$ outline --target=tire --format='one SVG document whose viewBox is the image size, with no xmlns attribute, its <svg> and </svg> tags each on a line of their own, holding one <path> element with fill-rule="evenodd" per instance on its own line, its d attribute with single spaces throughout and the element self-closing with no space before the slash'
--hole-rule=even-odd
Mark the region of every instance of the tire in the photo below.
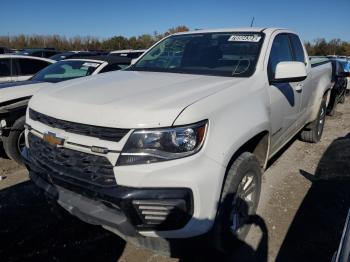
<svg viewBox="0 0 350 262">
<path fill-rule="evenodd" d="M 250 215 L 255 214 L 258 204 L 260 196 L 262 174 L 260 165 L 255 155 L 248 152 L 244 152 L 234 161 L 227 171 L 225 182 L 224 182 L 222 194 L 215 222 L 212 230 L 213 236 L 211 243 L 213 243 L 215 249 L 225 253 L 232 251 L 233 248 L 238 247 L 239 243 L 245 238 L 249 231 L 250 225 L 246 224 Z M 245 192 L 245 187 L 244 183 L 248 183 L 247 187 Z M 252 190 L 250 194 L 248 194 L 250 190 Z"/>
<path fill-rule="evenodd" d="M 24 145 L 24 132 L 25 116 L 18 118 L 13 125 L 10 132 L 8 136 L 3 138 L 3 144 L 5 152 L 9 158 L 21 165 L 24 165 L 20 150 Z"/>
<path fill-rule="evenodd" d="M 334 105 L 327 109 L 327 115 L 332 116 L 334 116 L 336 111 L 337 106 L 336 102 Z"/>
<path fill-rule="evenodd" d="M 305 129 L 301 131 L 300 135 L 300 139 L 305 142 L 314 143 L 315 143 L 319 142 L 322 136 L 323 132 L 326 114 L 327 107 L 326 106 L 326 98 L 324 97 L 321 103 L 319 111 L 316 119 L 308 125 Z"/>
<path fill-rule="evenodd" d="M 344 104 L 345 102 L 345 98 L 346 100 L 345 95 L 346 97 L 346 91 L 344 91 L 344 93 L 341 98 L 340 97 L 339 103 Z"/>
<path fill-rule="evenodd" d="M 336 95 L 335 95 L 331 93 L 330 99 L 327 109 L 327 115 L 332 116 L 336 115 L 335 114 L 338 102 L 336 98 L 337 98 Z"/>
</svg>

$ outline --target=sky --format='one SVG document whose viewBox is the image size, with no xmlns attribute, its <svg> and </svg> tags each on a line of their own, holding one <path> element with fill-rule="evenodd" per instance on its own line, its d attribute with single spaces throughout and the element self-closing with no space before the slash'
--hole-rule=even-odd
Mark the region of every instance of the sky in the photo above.
<svg viewBox="0 0 350 262">
<path fill-rule="evenodd" d="M 187 1 L 181 0 L 133 0 L 129 1 L 125 0 L 69 0 L 52 1 L 48 0 L 0 0 L 0 35 L 35 34 L 49 35 L 54 34 L 70 37 L 79 35 L 84 36 L 89 35 L 103 39 L 117 35 L 122 35 L 127 37 L 140 35 L 146 33 L 151 34 L 155 31 L 161 33 L 172 27 L 179 25 L 186 25 L 192 30 L 199 28 L 249 27 L 253 17 L 255 17 L 254 27 L 280 27 L 290 29 L 298 33 L 307 42 L 321 37 L 326 39 L 339 38 L 346 41 L 350 41 L 350 0 L 214 0 Z"/>
</svg>

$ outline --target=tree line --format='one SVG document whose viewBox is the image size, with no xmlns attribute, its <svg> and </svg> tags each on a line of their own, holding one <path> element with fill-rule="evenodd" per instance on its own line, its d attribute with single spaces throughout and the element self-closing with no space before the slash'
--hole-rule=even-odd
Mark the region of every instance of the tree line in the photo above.
<svg viewBox="0 0 350 262">
<path fill-rule="evenodd" d="M 345 41 L 343 41 L 340 39 L 333 39 L 329 41 L 327 41 L 323 38 L 318 38 L 320 39 L 317 39 L 312 42 L 306 42 L 305 45 L 309 55 L 319 56 L 326 55 L 343 55 L 350 56 L 350 43 Z"/>
<path fill-rule="evenodd" d="M 0 46 L 15 49 L 43 47 L 48 47 L 55 48 L 59 50 L 104 50 L 108 51 L 112 50 L 129 49 L 144 49 L 148 48 L 156 42 L 168 35 L 178 32 L 189 31 L 188 27 L 184 25 L 180 25 L 169 29 L 163 33 L 154 32 L 153 34 L 143 34 L 139 36 L 125 37 L 120 35 L 105 39 L 101 39 L 90 36 L 80 37 L 82 36 L 68 37 L 57 35 L 26 35 L 22 34 L 14 36 L 0 36 Z M 339 39 L 333 39 L 328 41 L 323 38 L 319 38 L 311 42 L 309 41 L 305 43 L 306 48 L 309 54 L 318 56 L 325 55 L 345 55 L 350 56 L 350 43 Z"/>
<path fill-rule="evenodd" d="M 13 49 L 36 48 L 48 47 L 57 49 L 58 50 L 108 50 L 106 51 L 125 49 L 146 49 L 167 35 L 179 32 L 189 31 L 189 27 L 182 25 L 169 29 L 163 33 L 154 32 L 153 34 L 143 34 L 139 36 L 125 37 L 120 35 L 105 39 L 100 39 L 90 36 L 80 37 L 82 36 L 68 37 L 57 35 L 26 35 L 22 34 L 14 36 L 0 36 L 0 46 Z"/>
</svg>

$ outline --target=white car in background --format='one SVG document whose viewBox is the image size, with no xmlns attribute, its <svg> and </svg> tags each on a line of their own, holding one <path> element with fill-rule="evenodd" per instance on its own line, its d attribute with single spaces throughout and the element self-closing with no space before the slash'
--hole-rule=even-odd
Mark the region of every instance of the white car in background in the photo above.
<svg viewBox="0 0 350 262">
<path fill-rule="evenodd" d="M 55 60 L 44 58 L 30 56 L 26 56 L 10 54 L 4 54 L 0 56 L 0 83 L 23 81 L 30 79 L 32 76 L 44 68 L 56 62 Z"/>
<path fill-rule="evenodd" d="M 130 49 L 126 49 L 128 50 L 122 50 L 112 51 L 107 55 L 112 56 L 116 56 L 127 57 L 133 59 L 137 58 L 143 54 L 147 49 L 140 49 L 136 50 Z"/>
<path fill-rule="evenodd" d="M 70 59 L 62 60 L 51 65 L 40 71 L 29 80 L 15 83 L 6 83 L 0 84 L 0 142 L 2 141 L 5 152 L 10 158 L 21 164 L 22 160 L 20 152 L 24 145 L 24 139 L 23 135 L 25 118 L 25 113 L 28 102 L 32 95 L 40 89 L 54 84 L 60 82 L 77 78 L 123 69 L 130 65 L 131 59 L 123 57 L 96 56 L 92 57 Z"/>
</svg>

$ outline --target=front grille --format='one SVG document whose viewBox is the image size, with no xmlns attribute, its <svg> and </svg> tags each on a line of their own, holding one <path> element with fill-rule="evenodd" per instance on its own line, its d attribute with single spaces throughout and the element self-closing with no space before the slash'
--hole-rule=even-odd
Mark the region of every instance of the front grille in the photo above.
<svg viewBox="0 0 350 262">
<path fill-rule="evenodd" d="M 119 142 L 129 131 L 129 129 L 124 129 L 105 127 L 96 126 L 83 124 L 62 120 L 52 117 L 46 115 L 35 111 L 29 108 L 29 116 L 32 120 L 40 122 L 51 127 L 60 129 L 65 131 L 71 133 L 94 137 L 104 140 Z"/>
<path fill-rule="evenodd" d="M 116 186 L 116 183 L 112 165 L 107 158 L 77 151 L 61 147 L 57 147 L 49 144 L 40 138 L 30 133 L 28 134 L 29 149 L 29 160 L 33 162 L 36 165 L 45 170 L 47 174 L 51 175 L 59 179 L 71 178 L 77 183 L 87 183 L 100 186 Z"/>
</svg>

